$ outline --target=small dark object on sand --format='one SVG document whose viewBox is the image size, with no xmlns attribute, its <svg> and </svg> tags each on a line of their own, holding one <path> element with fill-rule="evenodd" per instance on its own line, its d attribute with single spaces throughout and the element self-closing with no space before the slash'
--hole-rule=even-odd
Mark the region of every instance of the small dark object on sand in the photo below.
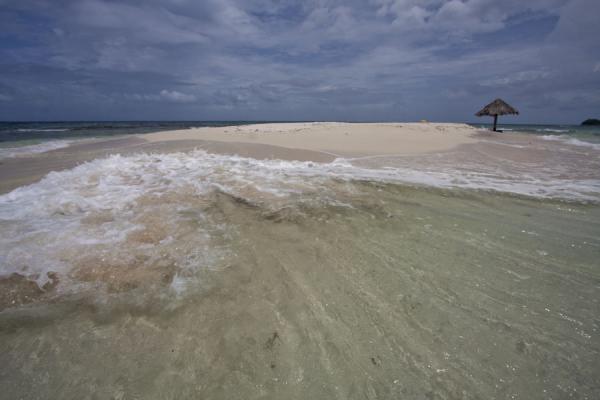
<svg viewBox="0 0 600 400">
<path fill-rule="evenodd" d="M 281 340 L 277 331 L 275 331 L 269 339 L 266 341 L 265 346 L 268 350 L 270 350 L 274 347 L 276 340 Z"/>
</svg>

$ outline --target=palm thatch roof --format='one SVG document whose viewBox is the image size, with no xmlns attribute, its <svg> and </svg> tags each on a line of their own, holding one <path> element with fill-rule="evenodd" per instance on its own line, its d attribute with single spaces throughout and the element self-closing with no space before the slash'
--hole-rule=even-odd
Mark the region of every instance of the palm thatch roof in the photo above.
<svg viewBox="0 0 600 400">
<path fill-rule="evenodd" d="M 506 115 L 511 114 L 518 115 L 519 113 L 517 110 L 502 100 L 498 98 L 486 106 L 481 110 L 474 115 L 479 116 L 491 116 Z"/>
</svg>

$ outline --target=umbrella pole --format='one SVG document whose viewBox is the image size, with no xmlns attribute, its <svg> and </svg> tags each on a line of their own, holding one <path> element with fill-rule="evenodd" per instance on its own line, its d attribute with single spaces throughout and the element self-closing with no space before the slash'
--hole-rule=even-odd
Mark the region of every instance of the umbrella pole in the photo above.
<svg viewBox="0 0 600 400">
<path fill-rule="evenodd" d="M 497 130 L 497 124 L 498 116 L 496 113 L 494 116 L 493 131 L 496 132 Z"/>
</svg>

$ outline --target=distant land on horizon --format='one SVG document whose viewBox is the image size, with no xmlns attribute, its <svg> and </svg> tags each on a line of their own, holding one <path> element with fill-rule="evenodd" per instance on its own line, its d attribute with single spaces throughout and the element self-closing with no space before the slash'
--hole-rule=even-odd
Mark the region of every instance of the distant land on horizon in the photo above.
<svg viewBox="0 0 600 400">
<path fill-rule="evenodd" d="M 591 118 L 593 119 L 588 119 L 582 122 L 581 125 L 584 126 L 593 126 L 600 125 L 600 119 L 595 119 Z"/>
</svg>

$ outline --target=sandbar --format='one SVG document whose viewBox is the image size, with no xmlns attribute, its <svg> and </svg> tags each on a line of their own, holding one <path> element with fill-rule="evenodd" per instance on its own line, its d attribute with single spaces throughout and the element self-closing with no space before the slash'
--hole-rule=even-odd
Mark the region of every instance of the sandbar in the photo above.
<svg viewBox="0 0 600 400">
<path fill-rule="evenodd" d="M 313 123 L 278 123 L 220 127 L 207 127 L 161 132 L 143 135 L 144 139 L 153 142 L 160 142 L 178 140 L 197 140 L 260 144 L 327 153 L 337 157 L 348 157 L 374 155 L 415 154 L 449 150 L 459 145 L 476 142 L 474 136 L 479 130 L 466 124 L 454 123 L 357 123 L 315 122 Z"/>
</svg>

